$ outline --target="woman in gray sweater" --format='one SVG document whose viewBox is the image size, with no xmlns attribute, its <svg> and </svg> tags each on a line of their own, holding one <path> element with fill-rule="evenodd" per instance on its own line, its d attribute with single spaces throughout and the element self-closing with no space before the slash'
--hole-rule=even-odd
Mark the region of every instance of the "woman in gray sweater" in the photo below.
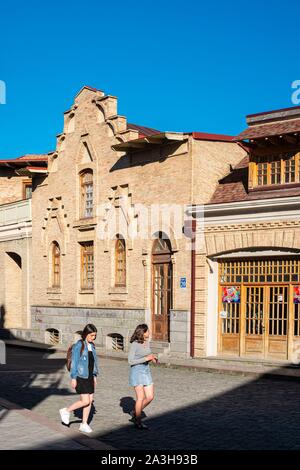
<svg viewBox="0 0 300 470">
<path fill-rule="evenodd" d="M 149 327 L 145 324 L 139 324 L 136 328 L 130 340 L 130 346 L 128 358 L 128 362 L 130 366 L 129 384 L 135 388 L 136 398 L 135 408 L 131 413 L 136 426 L 139 429 L 148 429 L 148 426 L 141 422 L 141 416 L 142 410 L 154 399 L 154 386 L 151 374 L 149 363 L 156 363 L 157 359 L 151 352 L 149 344 Z"/>
</svg>

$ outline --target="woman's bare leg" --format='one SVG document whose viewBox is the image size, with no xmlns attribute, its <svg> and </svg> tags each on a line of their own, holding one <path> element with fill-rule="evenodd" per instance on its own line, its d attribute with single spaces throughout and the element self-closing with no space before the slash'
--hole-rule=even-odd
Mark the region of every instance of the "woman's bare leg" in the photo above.
<svg viewBox="0 0 300 470">
<path fill-rule="evenodd" d="M 135 409 L 135 416 L 138 423 L 142 422 L 141 421 L 141 415 L 144 397 L 145 397 L 144 392 L 144 387 L 141 385 L 135 387 L 136 398 Z"/>
<path fill-rule="evenodd" d="M 90 413 L 94 395 L 93 394 L 89 394 L 89 401 L 90 399 L 89 405 L 83 408 L 83 416 L 82 423 L 84 424 L 88 422 L 89 415 Z"/>
<path fill-rule="evenodd" d="M 145 397 L 143 400 L 142 406 L 142 410 L 147 406 L 150 404 L 154 397 L 154 384 L 152 384 L 148 386 L 144 386 L 144 393 Z"/>
<path fill-rule="evenodd" d="M 81 399 L 80 400 L 76 402 L 72 405 L 67 408 L 67 411 L 70 412 L 75 410 L 81 408 L 87 407 L 90 403 L 89 394 L 82 394 L 80 395 Z"/>
</svg>

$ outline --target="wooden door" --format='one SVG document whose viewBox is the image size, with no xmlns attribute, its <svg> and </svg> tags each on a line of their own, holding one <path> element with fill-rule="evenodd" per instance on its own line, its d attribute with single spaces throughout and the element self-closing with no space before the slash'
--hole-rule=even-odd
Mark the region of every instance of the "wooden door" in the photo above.
<svg viewBox="0 0 300 470">
<path fill-rule="evenodd" d="M 244 325 L 242 343 L 242 355 L 265 358 L 271 358 L 280 360 L 287 359 L 288 351 L 288 330 L 289 290 L 288 286 L 280 285 L 266 285 L 262 286 L 245 286 Z"/>
<path fill-rule="evenodd" d="M 278 285 L 276 286 L 268 286 L 268 314 L 266 354 L 269 357 L 280 359 L 287 359 L 288 353 L 288 334 L 289 312 L 289 286 Z"/>
<path fill-rule="evenodd" d="M 220 317 L 220 329 L 219 348 L 222 355 L 231 355 L 240 356 L 240 319 L 241 303 L 230 303 L 222 302 L 222 317 Z"/>
<path fill-rule="evenodd" d="M 153 266 L 153 293 L 152 297 L 153 301 L 152 308 L 152 335 L 154 340 L 163 341 L 169 341 L 169 318 L 171 305 L 172 287 L 172 267 L 171 263 L 155 263 Z"/>
<path fill-rule="evenodd" d="M 244 292 L 245 297 L 244 304 L 244 325 L 242 335 L 242 355 L 257 357 L 265 357 L 266 337 L 266 305 L 267 301 L 265 287 L 263 286 L 246 286 Z"/>
</svg>

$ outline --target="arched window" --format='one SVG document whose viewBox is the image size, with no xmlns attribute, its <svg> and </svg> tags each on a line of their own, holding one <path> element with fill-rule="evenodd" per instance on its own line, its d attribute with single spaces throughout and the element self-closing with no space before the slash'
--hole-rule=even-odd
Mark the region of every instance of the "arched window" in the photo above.
<svg viewBox="0 0 300 470">
<path fill-rule="evenodd" d="M 159 238 L 155 240 L 153 244 L 152 253 L 154 255 L 165 255 L 168 257 L 169 257 L 171 252 L 170 243 L 168 239 Z"/>
<path fill-rule="evenodd" d="M 53 242 L 52 247 L 52 287 L 60 287 L 61 281 L 61 271 L 60 252 L 60 248 L 57 242 Z"/>
<path fill-rule="evenodd" d="M 106 340 L 106 348 L 107 350 L 120 351 L 124 351 L 124 338 L 121 334 L 115 333 L 111 333 L 113 334 L 108 334 Z"/>
<path fill-rule="evenodd" d="M 87 170 L 80 174 L 81 197 L 81 218 L 88 218 L 93 216 L 93 174 L 92 170 Z"/>
<path fill-rule="evenodd" d="M 118 235 L 118 239 L 116 240 L 115 251 L 115 285 L 118 286 L 126 286 L 126 250 L 125 241 L 122 237 L 121 239 Z"/>
</svg>

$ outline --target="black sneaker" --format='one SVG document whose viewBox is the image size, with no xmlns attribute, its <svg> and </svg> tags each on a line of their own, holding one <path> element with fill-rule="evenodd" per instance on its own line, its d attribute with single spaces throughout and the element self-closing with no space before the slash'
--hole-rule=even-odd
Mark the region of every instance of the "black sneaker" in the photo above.
<svg viewBox="0 0 300 470">
<path fill-rule="evenodd" d="M 147 425 L 141 422 L 139 423 L 136 422 L 135 425 L 137 429 L 143 430 L 147 430 L 150 428 Z"/>
</svg>

